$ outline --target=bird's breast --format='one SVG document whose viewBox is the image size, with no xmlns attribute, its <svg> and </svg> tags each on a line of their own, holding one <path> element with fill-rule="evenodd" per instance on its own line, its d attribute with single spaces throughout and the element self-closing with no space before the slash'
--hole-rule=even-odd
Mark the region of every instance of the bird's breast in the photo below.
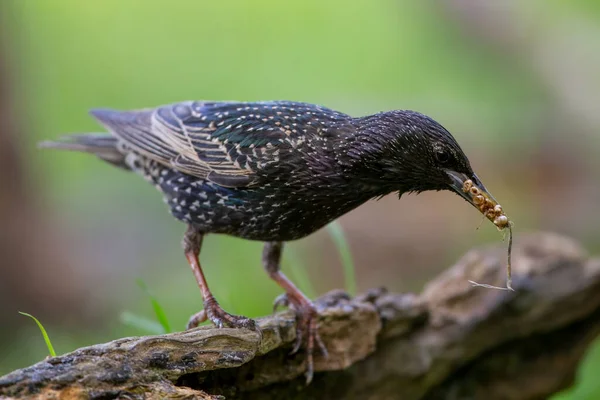
<svg viewBox="0 0 600 400">
<path fill-rule="evenodd" d="M 317 181 L 289 183 L 294 181 L 262 180 L 259 185 L 242 188 L 228 188 L 207 180 L 185 174 L 173 169 L 151 162 L 139 171 L 162 192 L 172 215 L 183 222 L 194 225 L 198 230 L 207 233 L 221 233 L 252 240 L 269 241 L 288 241 L 302 238 L 314 232 L 338 217 L 366 201 L 368 196 L 359 196 L 355 192 L 324 185 Z"/>
</svg>

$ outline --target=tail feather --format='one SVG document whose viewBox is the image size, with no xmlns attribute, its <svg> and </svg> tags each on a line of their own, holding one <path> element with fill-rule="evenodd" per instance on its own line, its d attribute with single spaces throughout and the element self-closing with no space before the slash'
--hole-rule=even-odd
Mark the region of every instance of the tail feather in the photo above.
<svg viewBox="0 0 600 400">
<path fill-rule="evenodd" d="M 118 140 L 116 137 L 105 134 L 81 134 L 66 136 L 57 141 L 46 141 L 39 143 L 38 147 L 82 152 L 94 154 L 101 159 L 121 168 L 129 169 L 125 162 L 125 155 L 118 150 L 117 146 Z"/>
</svg>

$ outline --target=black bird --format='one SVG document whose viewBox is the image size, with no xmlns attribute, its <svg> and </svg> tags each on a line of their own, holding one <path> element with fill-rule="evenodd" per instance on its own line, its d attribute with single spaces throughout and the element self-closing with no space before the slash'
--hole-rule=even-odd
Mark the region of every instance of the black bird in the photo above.
<svg viewBox="0 0 600 400">
<path fill-rule="evenodd" d="M 464 190 L 464 181 L 480 188 L 487 198 L 491 198 L 473 171 L 466 156 L 450 133 L 433 119 L 413 111 L 392 111 L 356 118 L 318 105 L 285 101 L 251 102 L 220 102 L 188 101 L 149 109 L 132 111 L 94 110 L 90 112 L 108 130 L 109 134 L 87 134 L 70 136 L 59 142 L 45 142 L 42 146 L 93 153 L 107 162 L 142 175 L 162 192 L 173 216 L 188 225 L 183 242 L 186 256 L 202 292 L 204 306 L 202 311 L 191 318 L 188 329 L 209 318 L 217 327 L 225 326 L 255 328 L 254 320 L 224 312 L 211 293 L 200 266 L 199 254 L 204 234 L 217 233 L 266 242 L 263 253 L 263 264 L 270 277 L 285 290 L 287 303 L 296 311 L 299 328 L 295 350 L 305 343 L 307 352 L 307 380 L 312 378 L 312 354 L 315 343 L 327 354 L 318 336 L 317 313 L 311 301 L 279 270 L 283 242 L 303 238 L 370 199 L 395 192 L 399 194 L 432 190 L 453 190 L 483 211 Z"/>
</svg>

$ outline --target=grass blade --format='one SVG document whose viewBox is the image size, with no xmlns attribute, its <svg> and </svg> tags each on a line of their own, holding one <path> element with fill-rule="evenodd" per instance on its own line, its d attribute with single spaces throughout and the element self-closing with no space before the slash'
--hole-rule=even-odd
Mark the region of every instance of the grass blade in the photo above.
<svg viewBox="0 0 600 400">
<path fill-rule="evenodd" d="M 20 314 L 29 317 L 34 320 L 38 327 L 43 337 L 49 352 L 52 357 L 56 357 L 56 353 L 53 347 L 49 337 L 45 329 L 39 320 L 32 315 L 24 312 L 19 312 Z"/>
<path fill-rule="evenodd" d="M 139 278 L 136 282 L 140 288 L 144 291 L 149 298 L 153 309 L 157 319 L 160 324 L 163 328 L 165 333 L 169 333 L 172 332 L 167 318 L 163 308 L 157 300 L 149 291 L 144 281 Z"/>
<path fill-rule="evenodd" d="M 128 311 L 123 311 L 120 315 L 120 320 L 123 324 L 140 330 L 149 334 L 162 334 L 166 333 L 163 326 L 159 323 L 155 321 L 145 317 L 137 315 Z"/>
<path fill-rule="evenodd" d="M 328 225 L 327 228 L 340 256 L 343 268 L 345 287 L 346 291 L 352 296 L 356 296 L 356 281 L 355 268 L 353 259 L 348 242 L 341 226 L 338 221 L 334 221 Z"/>
<path fill-rule="evenodd" d="M 301 291 L 303 291 L 309 298 L 314 299 L 316 296 L 316 291 L 309 278 L 305 268 L 301 264 L 300 260 L 296 253 L 291 249 L 288 248 L 286 252 L 284 252 L 284 262 L 288 265 L 293 281 L 296 282 Z"/>
</svg>

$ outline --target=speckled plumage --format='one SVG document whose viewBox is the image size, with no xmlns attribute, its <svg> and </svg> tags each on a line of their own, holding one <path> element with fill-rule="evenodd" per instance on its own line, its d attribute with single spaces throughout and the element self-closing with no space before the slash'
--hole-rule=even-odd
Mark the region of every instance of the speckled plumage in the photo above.
<svg viewBox="0 0 600 400">
<path fill-rule="evenodd" d="M 91 112 L 111 134 L 87 134 L 70 136 L 65 141 L 46 143 L 46 146 L 92 153 L 111 164 L 137 172 L 151 182 L 162 192 L 172 214 L 189 225 L 184 240 L 185 253 L 202 292 L 205 309 L 190 319 L 189 328 L 208 318 L 218 326 L 228 325 L 255 329 L 254 323 L 246 318 L 229 314 L 221 309 L 209 289 L 198 260 L 203 234 L 218 233 L 267 242 L 263 254 L 263 264 L 270 277 L 284 289 L 298 319 L 298 345 L 305 339 L 307 351 L 307 380 L 312 378 L 312 353 L 315 343 L 327 353 L 318 336 L 316 308 L 279 270 L 282 242 L 304 237 L 368 200 L 393 192 L 402 193 L 452 189 L 470 201 L 462 191 L 462 182 L 468 179 L 485 191 L 461 149 L 449 132 L 431 118 L 412 111 L 392 111 L 357 118 L 316 105 L 295 102 L 277 101 L 248 103 L 188 101 L 152 109 L 131 111 L 95 110 Z"/>
<path fill-rule="evenodd" d="M 127 166 L 149 178 L 164 194 L 172 214 L 186 223 L 191 223 L 203 232 L 226 233 L 244 238 L 264 241 L 297 239 L 311 233 L 339 215 L 341 208 L 348 210 L 357 205 L 355 197 L 339 196 L 335 203 L 321 190 L 324 185 L 342 184 L 334 174 L 340 169 L 328 156 L 332 151 L 332 132 L 352 129 L 352 118 L 344 114 L 308 104 L 283 102 L 247 103 L 217 103 L 185 102 L 148 111 L 132 112 L 94 111 L 93 115 L 124 141 Z"/>
<path fill-rule="evenodd" d="M 407 175 L 407 182 L 395 184 L 381 179 L 370 180 L 368 167 L 378 167 L 368 163 L 369 156 L 376 157 L 392 151 L 394 136 L 390 134 L 388 146 L 381 146 L 374 130 L 382 126 L 386 128 L 401 116 L 409 140 L 411 131 L 418 133 L 419 123 L 427 123 L 438 131 L 441 138 L 447 132 L 431 119 L 415 112 L 395 112 L 358 119 L 323 107 L 303 103 L 287 102 L 236 103 L 232 102 L 193 102 L 189 101 L 150 110 L 130 111 L 93 110 L 92 114 L 116 137 L 115 147 L 124 155 L 125 164 L 131 169 L 147 177 L 163 192 L 172 214 L 181 221 L 193 224 L 201 232 L 230 234 L 248 239 L 266 241 L 298 239 L 311 233 L 371 198 L 396 190 L 401 191 L 419 190 L 419 187 L 404 187 L 412 182 Z"/>
</svg>

